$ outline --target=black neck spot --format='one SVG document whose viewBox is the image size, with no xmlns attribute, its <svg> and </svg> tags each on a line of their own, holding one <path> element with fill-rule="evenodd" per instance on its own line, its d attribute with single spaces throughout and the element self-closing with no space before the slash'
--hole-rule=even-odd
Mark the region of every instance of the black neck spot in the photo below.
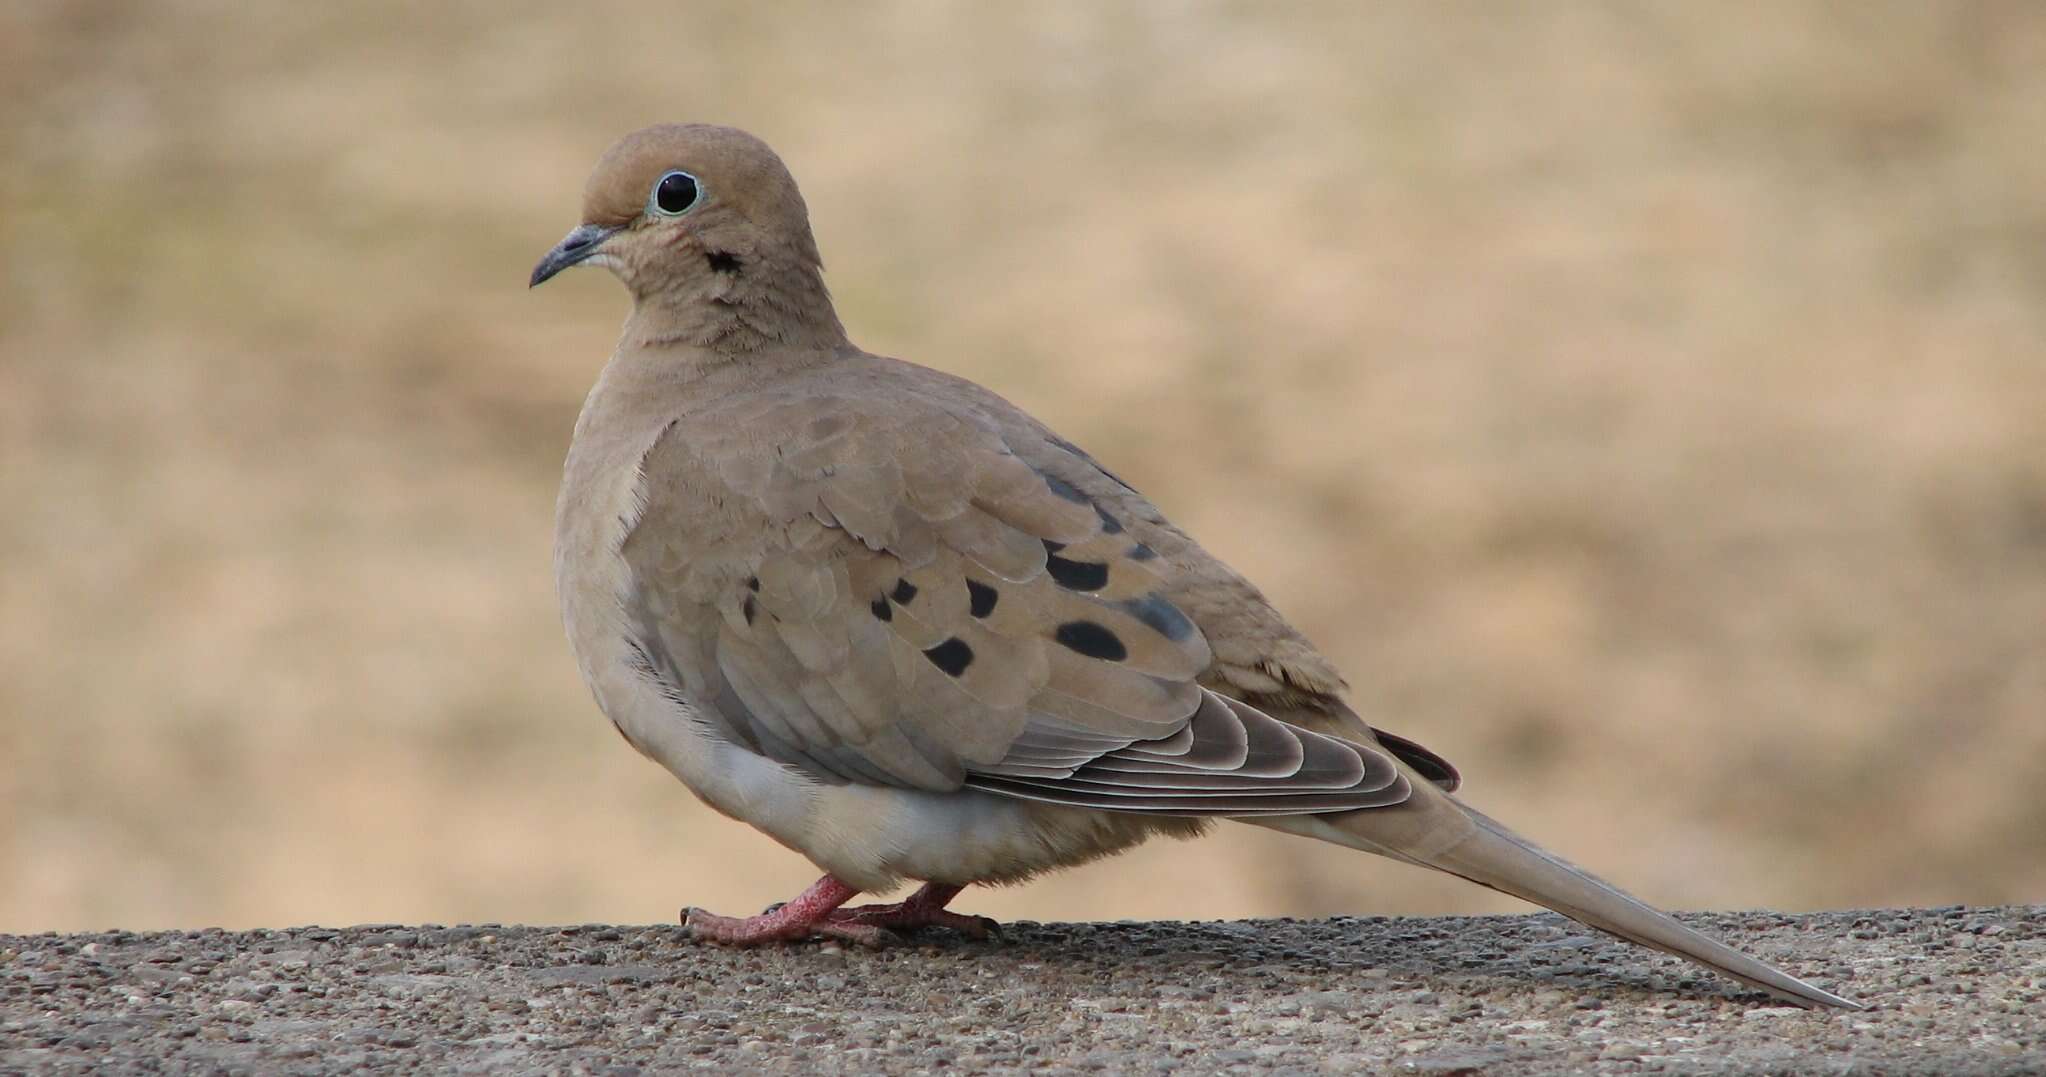
<svg viewBox="0 0 2046 1077">
<path fill-rule="evenodd" d="M 711 270 L 718 273 L 731 274 L 737 274 L 741 271 L 742 263 L 739 257 L 732 253 L 724 251 L 709 251 L 706 255 L 707 262 Z"/>
</svg>

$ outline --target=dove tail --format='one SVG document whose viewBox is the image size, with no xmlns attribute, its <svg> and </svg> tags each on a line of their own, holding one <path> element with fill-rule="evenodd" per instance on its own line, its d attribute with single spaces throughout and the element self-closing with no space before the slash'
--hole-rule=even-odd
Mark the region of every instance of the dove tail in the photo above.
<svg viewBox="0 0 2046 1077">
<path fill-rule="evenodd" d="M 1811 985 L 1691 929 L 1658 910 L 1528 842 L 1500 824 L 1444 795 L 1418 798 L 1434 803 L 1419 806 L 1422 816 L 1453 812 L 1465 817 L 1461 825 L 1401 825 L 1386 816 L 1403 814 L 1400 808 L 1363 810 L 1335 815 L 1294 816 L 1278 828 L 1433 868 L 1547 907 L 1583 923 L 1635 943 L 1682 957 L 1784 1000 L 1804 1006 L 1861 1009 L 1861 1005 Z"/>
</svg>

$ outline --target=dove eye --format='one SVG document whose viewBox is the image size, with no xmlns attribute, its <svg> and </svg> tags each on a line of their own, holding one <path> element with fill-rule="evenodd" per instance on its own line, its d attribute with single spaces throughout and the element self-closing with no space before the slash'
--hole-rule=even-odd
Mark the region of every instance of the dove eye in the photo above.
<svg viewBox="0 0 2046 1077">
<path fill-rule="evenodd" d="M 702 193 L 696 178 L 687 172 L 676 170 L 663 175 L 653 189 L 649 202 L 650 208 L 666 216 L 679 216 L 691 210 L 701 201 Z"/>
</svg>

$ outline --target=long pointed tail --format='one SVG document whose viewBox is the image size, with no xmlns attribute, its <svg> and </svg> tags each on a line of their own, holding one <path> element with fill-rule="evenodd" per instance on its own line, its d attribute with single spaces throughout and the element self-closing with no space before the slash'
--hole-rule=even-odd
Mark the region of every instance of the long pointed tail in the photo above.
<svg viewBox="0 0 2046 1077">
<path fill-rule="evenodd" d="M 1500 824 L 1444 794 L 1418 788 L 1415 800 L 1395 808 L 1364 810 L 1333 815 L 1295 816 L 1255 820 L 1258 824 L 1437 869 L 1547 907 L 1597 929 L 1686 959 L 1798 1005 L 1862 1009 L 1859 1004 L 1811 985 L 1691 929 L 1658 910 L 1526 841 Z"/>
</svg>

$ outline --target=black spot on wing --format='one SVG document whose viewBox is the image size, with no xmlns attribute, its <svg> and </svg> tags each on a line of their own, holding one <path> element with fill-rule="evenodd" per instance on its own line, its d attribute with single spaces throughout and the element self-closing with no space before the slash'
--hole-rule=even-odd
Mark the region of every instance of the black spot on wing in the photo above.
<svg viewBox="0 0 2046 1077">
<path fill-rule="evenodd" d="M 750 576 L 747 580 L 747 586 L 750 591 L 757 593 L 761 590 L 761 584 L 757 576 Z"/>
<path fill-rule="evenodd" d="M 888 622 L 892 620 L 892 607 L 886 597 L 880 597 L 873 600 L 870 604 L 870 611 L 875 618 L 883 622 Z"/>
<path fill-rule="evenodd" d="M 1130 560 L 1142 562 L 1155 559 L 1158 555 L 1154 549 L 1143 543 L 1139 542 L 1131 547 L 1126 555 Z"/>
<path fill-rule="evenodd" d="M 1105 563 L 1072 561 L 1057 557 L 1048 557 L 1046 567 L 1053 580 L 1066 589 L 1078 591 L 1097 591 L 1106 586 L 1108 579 L 1108 567 Z"/>
<path fill-rule="evenodd" d="M 1109 661 L 1121 662 L 1129 656 L 1127 648 L 1111 629 L 1092 621 L 1078 620 L 1060 624 L 1053 635 L 1056 642 L 1083 656 Z"/>
<path fill-rule="evenodd" d="M 1085 504 L 1090 501 L 1085 494 L 1071 484 L 1052 475 L 1040 472 L 1040 475 L 1052 493 L 1064 500 L 1078 504 Z"/>
<path fill-rule="evenodd" d="M 1044 544 L 1047 550 L 1046 571 L 1058 585 L 1069 590 L 1082 591 L 1096 591 L 1106 586 L 1109 576 L 1109 569 L 1106 563 L 1070 560 L 1057 556 L 1056 543 L 1047 540 Z"/>
<path fill-rule="evenodd" d="M 999 592 L 993 587 L 968 578 L 966 584 L 969 595 L 971 615 L 976 618 L 987 618 L 995 608 L 999 599 Z"/>
<path fill-rule="evenodd" d="M 1179 609 L 1156 592 L 1139 599 L 1130 599 L 1117 604 L 1126 612 L 1169 640 L 1179 642 L 1189 637 L 1194 632 L 1194 625 Z"/>
<path fill-rule="evenodd" d="M 1454 766 L 1437 754 L 1413 741 L 1374 727 L 1373 731 L 1383 747 L 1414 769 L 1425 779 L 1447 791 L 1455 791 L 1460 785 L 1460 775 Z"/>
<path fill-rule="evenodd" d="M 757 615 L 757 604 L 754 597 L 748 595 L 744 600 L 742 606 L 743 619 L 749 626 L 753 624 Z"/>
<path fill-rule="evenodd" d="M 1084 461 L 1108 478 L 1132 493 L 1138 493 L 1132 486 L 1102 466 L 1088 453 L 1076 445 L 1060 437 L 1054 435 L 1049 438 L 1051 444 Z"/>
<path fill-rule="evenodd" d="M 906 605 L 913 601 L 918 592 L 918 588 L 907 580 L 899 577 L 890 595 L 896 603 Z"/>
<path fill-rule="evenodd" d="M 1123 525 L 1098 504 L 1094 504 L 1093 507 L 1101 523 L 1103 533 L 1112 535 L 1122 533 L 1124 529 Z"/>
<path fill-rule="evenodd" d="M 945 673 L 955 678 L 961 676 L 974 660 L 974 653 L 968 644 L 957 637 L 953 637 L 923 652 L 927 659 Z"/>
</svg>

